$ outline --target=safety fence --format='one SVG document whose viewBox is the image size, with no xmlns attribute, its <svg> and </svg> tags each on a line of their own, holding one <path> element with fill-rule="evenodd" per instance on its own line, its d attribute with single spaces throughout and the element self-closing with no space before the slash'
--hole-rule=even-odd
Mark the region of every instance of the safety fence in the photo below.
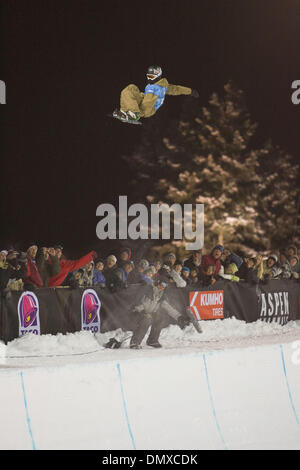
<svg viewBox="0 0 300 470">
<path fill-rule="evenodd" d="M 93 333 L 110 331 L 120 328 L 130 332 L 135 327 L 139 314 L 134 309 L 150 287 L 141 285 L 132 285 L 113 293 L 105 289 L 96 287 L 76 289 L 66 288 L 43 288 L 32 291 L 13 291 L 2 294 L 0 309 L 0 339 L 6 343 L 28 332 L 39 334 L 52 334 L 73 332 L 90 329 Z M 188 305 L 197 319 L 203 320 L 234 317 L 247 322 L 253 322 L 260 319 L 267 322 L 275 321 L 283 325 L 292 320 L 300 319 L 300 284 L 298 280 L 273 280 L 263 283 L 255 284 L 239 283 L 227 281 L 218 281 L 212 286 L 203 289 L 167 287 L 164 296 L 173 307 L 182 313 Z M 164 327 L 175 321 L 165 314 Z"/>
</svg>

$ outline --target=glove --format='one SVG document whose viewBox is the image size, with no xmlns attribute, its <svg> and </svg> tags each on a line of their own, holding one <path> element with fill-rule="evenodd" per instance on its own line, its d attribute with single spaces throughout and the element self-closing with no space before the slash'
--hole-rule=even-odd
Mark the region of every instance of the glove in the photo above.
<svg viewBox="0 0 300 470">
<path fill-rule="evenodd" d="M 92 255 L 93 259 L 95 259 L 99 256 L 98 255 L 96 251 L 92 251 Z"/>
<path fill-rule="evenodd" d="M 199 92 L 197 90 L 193 89 L 192 88 L 191 96 L 194 98 L 199 98 Z"/>
</svg>

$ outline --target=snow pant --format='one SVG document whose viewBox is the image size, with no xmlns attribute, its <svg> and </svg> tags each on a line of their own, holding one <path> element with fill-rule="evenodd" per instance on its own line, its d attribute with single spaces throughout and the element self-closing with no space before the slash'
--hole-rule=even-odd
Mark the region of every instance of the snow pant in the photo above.
<svg viewBox="0 0 300 470">
<path fill-rule="evenodd" d="M 165 322 L 165 314 L 170 316 L 177 321 L 181 314 L 173 307 L 167 302 L 164 299 L 161 304 L 159 309 L 154 313 L 150 314 L 142 311 L 141 316 L 136 328 L 133 333 L 130 344 L 140 345 L 146 334 L 151 325 L 151 329 L 147 342 L 154 343 L 158 342 L 161 331 L 164 326 Z"/>
<path fill-rule="evenodd" d="M 137 112 L 141 112 L 140 107 L 141 104 L 143 100 L 143 94 L 142 94 L 137 86 L 133 84 L 130 84 L 125 88 L 121 91 L 120 102 L 120 108 L 124 111 L 126 112 L 130 110 L 130 111 Z"/>
<path fill-rule="evenodd" d="M 151 117 L 156 111 L 154 105 L 156 98 L 154 95 L 144 95 L 135 84 L 130 84 L 125 88 L 121 91 L 120 102 L 120 109 L 125 112 L 130 111 L 140 114 L 140 117 Z"/>
<path fill-rule="evenodd" d="M 158 341 L 161 331 L 163 324 L 161 316 L 158 312 L 153 314 L 141 313 L 141 316 L 136 328 L 133 333 L 130 344 L 140 345 L 146 334 L 150 326 L 152 325 L 149 336 L 147 342 L 154 343 Z"/>
</svg>

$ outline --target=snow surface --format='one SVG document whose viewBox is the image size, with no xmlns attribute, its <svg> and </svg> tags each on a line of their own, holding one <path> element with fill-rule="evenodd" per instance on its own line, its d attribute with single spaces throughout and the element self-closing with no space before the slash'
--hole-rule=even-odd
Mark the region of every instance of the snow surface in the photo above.
<svg viewBox="0 0 300 470">
<path fill-rule="evenodd" d="M 121 331 L 95 335 L 84 331 L 73 334 L 36 336 L 29 334 L 5 345 L 0 342 L 0 449 L 178 449 L 300 449 L 300 322 L 291 322 L 284 326 L 260 321 L 250 324 L 234 319 L 200 322 L 203 330 L 200 336 L 191 325 L 183 331 L 174 325 L 163 330 L 160 338 L 163 348 L 158 350 L 145 346 L 140 350 L 129 350 L 129 338 L 119 350 L 107 350 L 102 345 L 110 338 Z"/>
<path fill-rule="evenodd" d="M 143 349 L 138 351 L 129 349 L 129 339 L 125 341 L 121 349 L 115 350 L 104 349 L 103 345 L 112 337 L 118 337 L 122 331 L 118 330 L 108 333 L 94 335 L 86 330 L 75 333 L 39 336 L 28 334 L 12 341 L 6 345 L 0 342 L 0 367 L 25 367 L 55 365 L 64 365 L 70 363 L 80 363 L 141 357 L 156 357 L 161 355 L 182 354 L 193 352 L 205 351 L 279 343 L 300 339 L 300 321 L 290 322 L 284 326 L 274 323 L 268 323 L 261 321 L 249 323 L 232 318 L 223 320 L 205 321 L 200 321 L 203 332 L 200 336 L 191 324 L 184 331 L 175 325 L 171 325 L 167 328 L 163 329 L 160 338 L 163 348 L 158 350 L 153 349 L 145 344 L 146 337 L 142 344 Z M 125 337 L 130 336 L 131 332 L 123 333 Z"/>
</svg>

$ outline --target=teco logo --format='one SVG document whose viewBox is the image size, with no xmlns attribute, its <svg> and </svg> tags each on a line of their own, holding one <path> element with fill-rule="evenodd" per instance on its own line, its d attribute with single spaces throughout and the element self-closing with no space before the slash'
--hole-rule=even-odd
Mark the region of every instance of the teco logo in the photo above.
<svg viewBox="0 0 300 470">
<path fill-rule="evenodd" d="M 6 104 L 6 86 L 4 81 L 0 80 L 0 104 Z"/>
</svg>

